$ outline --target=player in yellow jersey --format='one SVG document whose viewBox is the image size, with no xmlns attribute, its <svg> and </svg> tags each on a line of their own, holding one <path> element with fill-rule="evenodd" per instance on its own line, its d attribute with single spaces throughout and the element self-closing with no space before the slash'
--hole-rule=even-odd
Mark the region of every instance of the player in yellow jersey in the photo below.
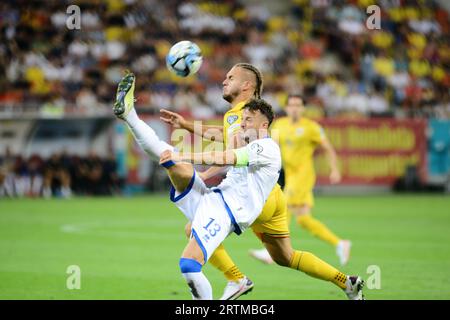
<svg viewBox="0 0 450 320">
<path fill-rule="evenodd" d="M 287 206 L 285 197 L 278 183 L 272 191 L 264 206 L 263 210 L 252 226 L 253 230 L 265 246 L 274 261 L 280 265 L 301 271 L 311 276 L 333 283 L 345 291 L 349 299 L 363 299 L 362 290 L 363 282 L 361 278 L 347 276 L 309 252 L 299 251 L 292 249 L 287 219 Z M 232 146 L 232 141 L 241 128 L 242 114 L 242 107 L 250 100 L 254 98 L 260 98 L 262 90 L 262 77 L 260 73 L 254 66 L 244 63 L 239 63 L 228 72 L 223 84 L 223 98 L 231 104 L 231 109 L 224 114 L 223 126 L 201 126 L 201 132 L 195 132 L 194 123 L 186 120 L 179 114 L 165 110 L 161 110 L 161 119 L 177 128 L 183 128 L 210 140 L 222 141 L 227 148 Z M 230 275 L 228 270 L 232 270 L 236 278 L 230 280 L 221 299 L 234 299 L 247 292 L 248 287 L 254 285 L 239 271 L 222 245 L 214 252 L 209 261 L 216 267 L 224 273 L 228 280 Z M 205 180 L 223 171 L 223 168 L 213 167 L 200 174 L 201 179 Z M 190 226 L 189 223 L 186 227 L 186 234 L 190 236 Z"/>
<path fill-rule="evenodd" d="M 272 137 L 279 141 L 285 174 L 285 193 L 287 200 L 289 212 L 295 216 L 297 223 L 317 237 L 335 247 L 341 264 L 344 265 L 349 261 L 351 241 L 341 239 L 337 236 L 322 223 L 311 215 L 311 211 L 314 205 L 313 189 L 316 178 L 313 160 L 314 151 L 321 146 L 326 152 L 330 168 L 330 181 L 333 185 L 341 181 L 341 175 L 338 168 L 336 154 L 334 149 L 325 135 L 323 129 L 318 123 L 303 116 L 305 109 L 302 97 L 298 95 L 288 95 L 286 109 L 287 116 L 276 120 L 272 127 Z M 264 249 L 250 251 L 250 255 L 266 263 L 273 263 L 270 254 Z"/>
</svg>

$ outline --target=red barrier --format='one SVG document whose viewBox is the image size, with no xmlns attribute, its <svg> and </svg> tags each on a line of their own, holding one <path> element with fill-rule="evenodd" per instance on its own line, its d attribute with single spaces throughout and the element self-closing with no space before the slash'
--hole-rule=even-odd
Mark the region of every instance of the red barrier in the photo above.
<svg viewBox="0 0 450 320">
<path fill-rule="evenodd" d="M 426 176 L 426 120 L 400 120 L 388 119 L 348 120 L 326 119 L 319 121 L 324 128 L 328 137 L 335 148 L 339 159 L 339 163 L 343 177 L 342 184 L 362 184 L 391 185 L 398 178 L 404 175 L 406 168 L 410 165 L 416 165 L 423 180 Z M 315 162 L 317 173 L 317 184 L 329 184 L 327 160 L 324 153 L 320 151 L 316 154 Z"/>
</svg>

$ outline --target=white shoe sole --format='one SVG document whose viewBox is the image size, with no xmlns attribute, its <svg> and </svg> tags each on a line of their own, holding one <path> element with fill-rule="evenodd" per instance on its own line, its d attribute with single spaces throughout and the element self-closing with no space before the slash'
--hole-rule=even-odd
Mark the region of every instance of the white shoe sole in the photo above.
<svg viewBox="0 0 450 320">
<path fill-rule="evenodd" d="M 245 295 L 249 293 L 253 290 L 254 285 L 253 282 L 250 286 L 246 286 L 238 291 L 227 299 L 224 300 L 235 300 L 239 298 L 240 296 Z"/>
</svg>

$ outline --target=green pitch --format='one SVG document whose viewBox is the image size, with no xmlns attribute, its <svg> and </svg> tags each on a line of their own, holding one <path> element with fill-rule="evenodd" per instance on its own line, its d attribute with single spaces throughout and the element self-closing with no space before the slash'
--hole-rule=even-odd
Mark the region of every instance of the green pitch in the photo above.
<svg viewBox="0 0 450 320">
<path fill-rule="evenodd" d="M 183 232 L 185 218 L 169 200 L 165 194 L 134 198 L 79 198 L 68 200 L 46 200 L 0 199 L 0 299 L 191 299 L 187 287 L 179 271 L 178 260 L 186 241 Z M 339 196 L 317 197 L 314 214 L 338 234 L 353 241 L 352 256 L 349 265 L 342 269 L 343 273 L 360 274 L 367 282 L 365 293 L 367 299 L 450 299 L 450 197 L 415 195 L 349 197 Z M 332 284 L 311 278 L 300 272 L 273 265 L 264 265 L 248 257 L 248 249 L 259 247 L 259 242 L 250 230 L 240 236 L 232 235 L 224 243 L 237 264 L 255 283 L 254 291 L 241 299 L 345 299 L 345 295 Z M 291 229 L 294 248 L 312 252 L 333 265 L 338 267 L 338 260 L 333 248 L 308 234 L 292 222 Z M 207 265 L 205 272 L 212 284 L 215 298 L 220 297 L 226 281 L 219 272 Z M 81 289 L 67 289 L 67 268 L 74 265 L 81 269 Z M 380 270 L 378 282 L 374 272 Z"/>
</svg>

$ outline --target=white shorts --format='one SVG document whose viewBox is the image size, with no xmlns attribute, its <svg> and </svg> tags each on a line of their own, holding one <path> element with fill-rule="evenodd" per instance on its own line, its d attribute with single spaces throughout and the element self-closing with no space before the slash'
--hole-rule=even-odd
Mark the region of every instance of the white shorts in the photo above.
<svg viewBox="0 0 450 320">
<path fill-rule="evenodd" d="M 230 233 L 234 231 L 240 235 L 240 228 L 238 227 L 232 214 L 221 195 L 220 190 L 207 188 L 202 179 L 195 172 L 187 188 L 183 192 L 179 193 L 172 187 L 170 191 L 170 198 L 192 223 L 192 232 L 191 237 L 194 236 L 202 250 L 206 262 L 215 250 L 225 239 Z"/>
</svg>

